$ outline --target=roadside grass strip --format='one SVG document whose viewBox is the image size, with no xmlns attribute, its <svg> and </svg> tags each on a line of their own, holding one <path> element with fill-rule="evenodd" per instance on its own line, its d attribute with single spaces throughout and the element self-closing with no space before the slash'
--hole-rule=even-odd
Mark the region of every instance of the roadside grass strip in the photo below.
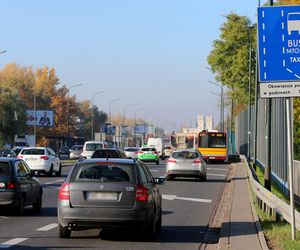
<svg viewBox="0 0 300 250">
<path fill-rule="evenodd" d="M 12 239 L 0 244 L 0 248 L 4 249 L 5 248 L 9 248 L 22 242 L 28 239 L 29 238 L 14 238 Z"/>
<path fill-rule="evenodd" d="M 36 229 L 38 231 L 48 231 L 57 227 L 58 224 L 56 223 L 52 223 L 50 224 L 40 228 Z"/>
</svg>

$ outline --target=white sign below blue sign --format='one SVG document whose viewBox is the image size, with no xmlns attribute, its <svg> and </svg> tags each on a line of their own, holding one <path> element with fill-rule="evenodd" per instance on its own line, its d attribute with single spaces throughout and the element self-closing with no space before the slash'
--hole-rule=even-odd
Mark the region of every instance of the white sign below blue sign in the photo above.
<svg viewBox="0 0 300 250">
<path fill-rule="evenodd" d="M 258 35 L 259 57 L 259 71 L 260 91 L 260 95 L 262 98 L 285 97 L 300 97 L 300 6 L 274 6 L 272 7 L 258 7 Z"/>
</svg>

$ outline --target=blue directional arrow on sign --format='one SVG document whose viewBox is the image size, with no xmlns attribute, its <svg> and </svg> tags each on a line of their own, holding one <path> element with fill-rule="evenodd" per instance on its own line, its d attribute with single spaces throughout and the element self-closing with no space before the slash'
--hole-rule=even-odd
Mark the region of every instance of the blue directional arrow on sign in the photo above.
<svg viewBox="0 0 300 250">
<path fill-rule="evenodd" d="M 293 81 L 300 82 L 300 6 L 277 6 L 275 7 L 262 7 L 258 8 L 258 35 L 259 57 L 259 80 L 262 84 L 260 85 L 266 93 L 261 93 L 261 97 L 283 97 L 300 96 L 300 85 Z M 263 83 L 269 83 L 267 86 L 263 84 Z M 270 83 L 274 83 L 273 87 Z"/>
</svg>

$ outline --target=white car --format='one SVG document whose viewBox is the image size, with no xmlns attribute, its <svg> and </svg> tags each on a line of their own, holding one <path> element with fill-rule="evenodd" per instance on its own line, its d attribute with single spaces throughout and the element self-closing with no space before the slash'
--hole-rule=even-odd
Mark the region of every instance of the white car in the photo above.
<svg viewBox="0 0 300 250">
<path fill-rule="evenodd" d="M 17 157 L 22 159 L 26 162 L 30 169 L 33 174 L 37 174 L 41 173 L 46 174 L 49 176 L 52 176 L 54 172 L 56 176 L 60 176 L 61 174 L 61 164 L 60 159 L 59 159 L 51 148 L 43 147 L 29 147 L 22 149 L 21 152 L 20 152 Z"/>
<path fill-rule="evenodd" d="M 166 170 L 166 179 L 168 180 L 172 180 L 177 177 L 192 177 L 196 178 L 200 181 L 205 181 L 207 173 L 206 164 L 201 154 L 198 150 L 175 150 L 177 151 L 173 151 L 171 155 L 167 161 Z"/>
<path fill-rule="evenodd" d="M 107 143 L 103 141 L 86 141 L 84 144 L 82 154 L 81 152 L 81 157 L 86 159 L 90 159 L 94 152 L 99 149 L 107 148 Z"/>
<path fill-rule="evenodd" d="M 133 159 L 137 158 L 137 155 L 139 151 L 139 148 L 137 147 L 126 147 L 124 150 L 125 153 L 128 158 L 132 158 Z"/>
</svg>

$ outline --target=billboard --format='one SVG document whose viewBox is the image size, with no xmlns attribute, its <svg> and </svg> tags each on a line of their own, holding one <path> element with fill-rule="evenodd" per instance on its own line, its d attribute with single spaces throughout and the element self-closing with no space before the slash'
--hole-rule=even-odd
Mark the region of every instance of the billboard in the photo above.
<svg viewBox="0 0 300 250">
<path fill-rule="evenodd" d="M 34 125 L 42 127 L 50 127 L 54 126 L 54 112 L 50 110 L 26 110 L 27 116 L 27 125 L 30 126 L 34 126 Z"/>
</svg>

